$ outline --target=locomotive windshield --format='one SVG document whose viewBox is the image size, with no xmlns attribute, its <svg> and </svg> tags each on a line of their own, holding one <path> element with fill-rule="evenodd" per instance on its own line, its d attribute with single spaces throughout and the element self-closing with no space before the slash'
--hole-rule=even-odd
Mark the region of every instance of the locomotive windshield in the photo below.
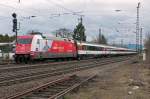
<svg viewBox="0 0 150 99">
<path fill-rule="evenodd" d="M 20 39 L 19 37 L 18 42 L 20 44 L 31 44 L 32 40 L 32 38 L 24 38 Z"/>
</svg>

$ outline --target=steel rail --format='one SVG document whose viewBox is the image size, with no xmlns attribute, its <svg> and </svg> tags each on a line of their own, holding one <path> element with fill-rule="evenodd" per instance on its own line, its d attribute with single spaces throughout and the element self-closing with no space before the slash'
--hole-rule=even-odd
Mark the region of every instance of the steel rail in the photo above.
<svg viewBox="0 0 150 99">
<path fill-rule="evenodd" d="M 42 89 L 47 87 L 49 85 L 59 82 L 69 79 L 74 75 L 70 75 L 72 76 L 67 76 L 60 79 L 55 80 L 51 82 L 49 82 L 40 86 L 30 89 L 21 93 L 15 94 L 17 95 L 7 97 L 6 99 L 19 99 L 24 96 L 27 95 L 28 95 L 35 91 L 36 90 L 42 90 Z"/>
<path fill-rule="evenodd" d="M 76 75 L 67 76 L 63 78 L 50 82 L 47 83 L 38 87 L 30 89 L 30 90 L 25 91 L 21 93 L 19 93 L 13 96 L 11 96 L 5 99 L 30 99 L 31 96 L 31 98 L 34 97 L 37 99 L 38 99 L 39 96 L 39 98 L 40 99 L 39 94 L 38 96 L 38 92 L 40 94 L 42 93 L 43 95 L 45 91 L 47 94 L 47 89 L 49 94 L 50 93 L 52 94 L 46 95 L 49 97 L 46 99 L 57 99 L 63 96 L 76 88 L 82 85 L 86 82 L 95 77 L 96 77 L 96 74 L 93 75 L 92 75 L 83 79 L 84 80 L 79 79 Z M 57 89 L 57 91 L 53 91 L 55 90 Z M 41 96 L 43 96 L 42 94 Z M 49 89 L 51 90 L 48 90 Z M 34 94 L 35 93 L 37 94 Z"/>
<path fill-rule="evenodd" d="M 0 66 L 0 73 L 8 72 L 16 70 L 14 71 L 17 71 L 25 69 L 31 69 L 40 68 L 53 66 L 60 65 L 65 65 L 74 63 L 85 62 L 94 60 L 96 59 L 87 59 L 89 60 L 86 60 L 76 61 L 77 60 L 73 61 L 61 62 L 57 62 L 48 63 L 40 64 L 36 64 L 32 65 L 34 64 L 30 65 L 26 64 L 28 65 L 18 65 L 18 63 L 16 67 L 16 65 L 9 66 L 3 65 L 5 66 Z M 110 58 L 103 58 L 100 60 L 108 59 Z"/>
<path fill-rule="evenodd" d="M 78 64 L 80 63 L 74 64 L 70 64 L 72 65 L 66 64 L 68 65 L 64 64 L 66 65 L 60 65 L 62 66 L 58 65 L 58 66 L 55 65 L 51 67 L 51 66 L 45 69 L 45 67 L 43 67 L 40 71 L 36 72 L 34 72 L 35 70 L 30 71 L 26 70 L 27 72 L 28 73 L 24 72 L 26 73 L 19 72 L 21 73 L 18 75 L 14 74 L 16 75 L 5 76 L 1 76 L 0 78 L 0 82 L 5 81 L 3 80 L 8 80 L 16 78 L 20 78 L 30 76 L 36 75 L 49 73 L 50 72 L 54 72 L 58 70 L 69 69 L 67 68 L 75 67 L 77 65 L 83 65 L 81 66 L 93 64 L 93 62 L 92 62 L 90 63 L 86 64 L 88 63 L 84 63 L 80 64 L 82 63 Z M 51 68 L 54 67 L 56 68 Z M 15 70 L 14 72 L 16 72 Z M 46 70 L 43 70 L 44 69 Z"/>
<path fill-rule="evenodd" d="M 5 81 L 0 82 L 0 86 L 4 86 L 8 85 L 6 86 L 19 83 L 24 82 L 31 81 L 29 80 L 34 80 L 40 78 L 44 78 L 52 76 L 64 74 L 68 73 L 82 70 L 96 67 L 101 65 L 105 65 L 111 63 L 117 62 L 125 60 L 126 59 L 119 59 L 121 60 L 117 59 L 116 61 L 112 60 L 108 61 L 108 60 L 104 62 L 101 62 L 100 65 L 98 61 L 97 64 L 95 61 L 93 64 L 87 65 L 87 64 L 83 66 L 84 65 L 80 66 L 74 66 L 72 69 L 72 67 L 65 69 L 64 68 L 60 70 L 57 70 L 53 72 L 42 74 L 36 75 L 25 77 L 13 79 Z"/>
<path fill-rule="evenodd" d="M 14 70 L 17 71 L 24 69 L 28 69 L 41 68 L 44 66 L 46 67 L 49 66 L 58 65 L 62 64 L 60 65 L 65 64 L 70 64 L 74 63 L 85 62 L 95 60 L 100 60 L 98 59 L 104 60 L 109 59 L 114 57 L 102 57 L 104 58 L 92 59 L 94 58 L 90 59 L 77 61 L 78 60 L 69 61 L 65 62 L 67 61 L 63 62 L 51 62 L 47 63 L 33 64 L 22 64 L 24 65 L 20 64 L 6 65 L 0 65 L 0 73 L 2 73 L 12 71 Z M 118 56 L 121 57 L 127 57 L 125 56 Z"/>
<path fill-rule="evenodd" d="M 49 99 L 59 99 L 59 98 L 64 96 L 66 94 L 78 87 L 82 85 L 86 82 L 94 78 L 95 76 L 96 78 L 96 74 L 93 75 L 82 81 L 81 82 L 74 85 L 56 94 L 48 98 Z"/>
</svg>

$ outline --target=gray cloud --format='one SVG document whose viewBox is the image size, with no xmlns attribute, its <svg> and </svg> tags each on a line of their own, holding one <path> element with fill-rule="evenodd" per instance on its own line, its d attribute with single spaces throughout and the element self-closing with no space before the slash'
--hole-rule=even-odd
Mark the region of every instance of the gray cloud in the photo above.
<svg viewBox="0 0 150 99">
<path fill-rule="evenodd" d="M 20 22 L 21 24 L 20 35 L 24 34 L 28 31 L 33 29 L 34 30 L 38 30 L 48 34 L 55 30 L 59 28 L 68 28 L 72 30 L 73 30 L 76 25 L 77 25 L 79 16 L 71 15 L 63 15 L 59 17 L 50 18 L 51 14 L 66 13 L 71 12 L 70 10 L 66 10 L 66 9 L 70 9 L 73 11 L 80 11 L 84 12 L 80 14 L 86 15 L 83 18 L 83 22 L 86 28 L 86 33 L 88 37 L 88 40 L 91 40 L 94 36 L 98 34 L 98 29 L 102 27 L 102 33 L 108 38 L 109 42 L 116 41 L 121 41 L 119 40 L 123 38 L 125 39 L 125 43 L 128 43 L 134 41 L 135 33 L 134 35 L 135 30 L 136 14 L 136 7 L 139 0 L 107 0 L 109 1 L 103 0 L 21 0 L 21 2 L 19 5 L 18 0 L 0 0 L 0 22 L 1 22 L 0 26 L 1 30 L 0 33 L 3 34 L 7 33 L 12 34 L 12 18 L 11 16 L 12 12 L 16 12 L 18 15 L 19 20 L 21 20 L 23 16 L 24 17 L 33 16 L 33 15 L 38 17 L 28 19 L 24 19 Z M 140 0 L 142 5 L 140 9 L 141 26 L 144 27 L 144 32 L 149 32 L 149 25 L 150 21 L 149 17 L 150 13 L 149 14 L 150 9 L 149 7 L 150 1 L 146 0 Z M 117 9 L 123 10 L 120 12 L 115 12 L 116 8 Z"/>
</svg>

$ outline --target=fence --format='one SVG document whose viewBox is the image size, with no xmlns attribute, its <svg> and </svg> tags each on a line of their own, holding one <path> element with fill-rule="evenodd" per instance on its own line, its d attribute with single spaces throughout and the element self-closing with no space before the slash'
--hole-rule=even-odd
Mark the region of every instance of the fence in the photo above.
<svg viewBox="0 0 150 99">
<path fill-rule="evenodd" d="M 14 50 L 14 45 L 10 44 L 12 45 L 6 44 L 5 45 L 1 45 L 0 48 L 0 63 L 8 63 L 13 61 L 14 60 L 13 58 L 14 52 L 13 54 Z"/>
<path fill-rule="evenodd" d="M 13 61 L 15 59 L 13 57 L 14 53 L 9 52 L 11 53 L 6 53 L 0 52 L 0 64 L 7 63 L 9 63 Z"/>
</svg>

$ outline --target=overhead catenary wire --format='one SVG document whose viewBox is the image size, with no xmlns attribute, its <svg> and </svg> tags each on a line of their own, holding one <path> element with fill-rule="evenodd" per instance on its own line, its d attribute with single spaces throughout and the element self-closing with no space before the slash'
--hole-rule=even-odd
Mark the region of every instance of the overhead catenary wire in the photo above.
<svg viewBox="0 0 150 99">
<path fill-rule="evenodd" d="M 49 16 L 53 14 L 49 13 L 45 13 L 49 15 L 43 15 L 43 13 L 39 13 L 39 10 L 38 9 L 34 10 L 36 9 L 32 9 L 28 10 L 21 7 L 21 4 L 18 4 L 17 6 L 6 4 L 4 4 L 0 3 L 0 6 L 7 8 L 10 10 L 10 14 L 9 17 L 1 17 L 6 19 L 7 19 L 7 18 L 11 20 L 12 18 L 11 17 L 11 10 L 9 9 L 13 9 L 12 12 L 12 13 L 15 12 L 17 13 L 18 17 L 18 21 L 20 22 L 22 20 L 31 19 L 33 15 L 35 15 L 38 19 L 38 17 L 42 17 L 43 18 L 44 16 L 44 20 L 46 18 L 47 19 L 48 18 L 49 20 L 49 17 L 53 18 L 54 17 L 61 17 L 56 15 L 56 16 Z M 65 7 L 61 6 L 61 8 L 65 10 L 64 14 L 63 12 L 59 14 L 62 15 L 79 15 L 77 16 L 81 15 L 79 13 L 82 11 L 78 12 L 80 11 L 74 11 Z M 18 13 L 20 12 L 25 12 L 29 15 L 25 15 L 22 13 Z M 33 11 L 38 13 L 36 14 L 32 14 L 31 12 L 34 12 Z M 31 23 L 34 24 L 36 23 Z M 36 21 L 38 21 L 37 19 Z"/>
<path fill-rule="evenodd" d="M 12 9 L 15 11 L 16 10 L 18 12 L 24 12 L 31 13 L 36 12 L 38 14 L 32 14 L 34 15 L 41 16 L 47 16 L 49 15 L 45 15 L 41 14 L 39 15 L 40 11 L 40 8 L 39 10 L 37 9 L 31 8 L 33 9 L 26 9 L 26 10 L 22 8 L 18 7 L 20 8 L 15 7 L 5 4 L 0 3 L 0 6 L 7 8 Z M 28 15 L 32 16 L 31 14 Z M 19 6 L 19 5 L 18 4 L 18 6 Z"/>
<path fill-rule="evenodd" d="M 59 13 L 54 16 L 55 15 L 51 14 L 50 18 L 62 16 L 60 15 L 74 15 L 81 16 L 81 14 L 78 14 L 83 12 L 79 11 L 74 11 L 68 8 L 67 8 L 60 4 L 56 3 L 52 1 L 51 0 L 52 3 L 60 8 L 64 9 L 65 10 L 69 12 Z M 23 11 L 24 12 L 32 12 L 33 13 L 33 11 L 39 13 L 37 14 L 33 14 L 35 15 L 38 17 L 45 17 L 43 18 L 50 16 L 48 15 L 42 15 L 44 14 L 40 15 L 39 16 L 40 8 L 39 10 L 37 9 L 31 8 L 33 9 L 27 10 L 26 10 L 22 8 L 18 8 L 8 5 L 0 3 L 0 6 L 12 9 L 16 10 L 18 13 L 18 11 L 21 12 Z M 29 14 L 31 15 L 27 16 L 22 15 L 22 17 L 28 17 L 33 15 Z M 21 16 L 20 12 L 19 14 L 19 16 Z M 20 0 L 18 1 L 20 4 Z M 51 1 L 46 0 L 49 2 Z M 20 5 L 19 3 L 18 5 Z"/>
<path fill-rule="evenodd" d="M 70 9 L 65 7 L 62 5 L 52 1 L 53 0 L 45 0 L 52 3 L 54 4 L 54 5 L 64 9 L 65 10 L 69 11 L 70 12 L 74 13 L 74 11 Z"/>
<path fill-rule="evenodd" d="M 83 11 L 73 11 L 73 10 L 63 6 L 63 5 L 60 4 L 52 1 L 53 0 L 45 0 L 48 2 L 54 4 L 54 6 L 56 6 L 65 10 L 69 12 L 73 15 L 81 16 L 82 15 L 78 13 L 80 13 Z M 62 13 L 65 14 L 70 14 L 68 13 Z"/>
</svg>

